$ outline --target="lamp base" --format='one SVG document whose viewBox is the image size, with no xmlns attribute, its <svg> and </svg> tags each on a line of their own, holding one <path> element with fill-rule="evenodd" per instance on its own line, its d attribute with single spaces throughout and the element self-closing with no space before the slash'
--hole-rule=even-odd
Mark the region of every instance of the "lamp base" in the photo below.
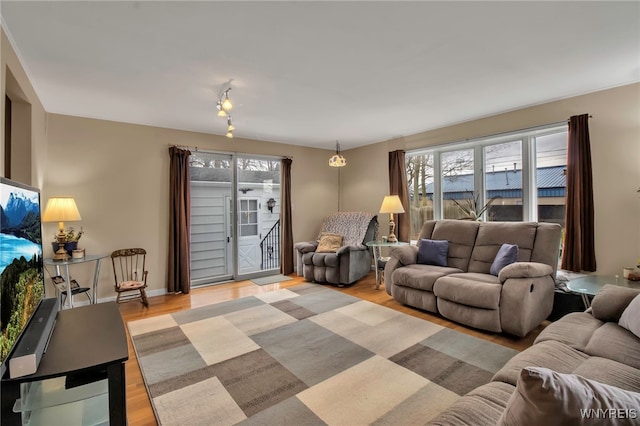
<svg viewBox="0 0 640 426">
<path fill-rule="evenodd" d="M 54 261 L 64 261 L 68 259 L 69 257 L 69 256 L 65 250 L 64 253 L 60 253 L 58 250 L 58 252 L 54 253 L 53 258 Z"/>
<path fill-rule="evenodd" d="M 58 242 L 59 246 L 57 251 L 53 254 L 53 260 L 56 261 L 64 261 L 68 259 L 70 257 L 65 249 L 65 241 L 60 242 L 60 238 L 59 237 Z"/>
<path fill-rule="evenodd" d="M 389 224 L 389 234 L 387 240 L 387 241 L 391 243 L 395 243 L 398 242 L 397 238 L 394 232 L 395 232 L 395 223 L 393 219 L 393 214 L 391 214 L 391 216 Z"/>
</svg>

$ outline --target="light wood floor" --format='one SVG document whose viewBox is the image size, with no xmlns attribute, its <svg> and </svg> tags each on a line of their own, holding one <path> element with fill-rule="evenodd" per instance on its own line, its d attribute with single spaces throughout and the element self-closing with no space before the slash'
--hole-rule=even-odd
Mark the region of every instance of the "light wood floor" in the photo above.
<svg viewBox="0 0 640 426">
<path fill-rule="evenodd" d="M 125 322 L 166 314 L 201 306 L 297 285 L 305 282 L 299 277 L 291 275 L 293 279 L 277 284 L 258 286 L 249 281 L 235 282 L 195 289 L 188 295 L 163 295 L 149 298 L 149 308 L 144 308 L 140 303 L 133 301 L 119 305 Z M 548 323 L 544 323 L 524 338 L 516 338 L 510 336 L 474 330 L 449 321 L 439 316 L 401 305 L 392 299 L 383 288 L 376 291 L 374 273 L 373 273 L 349 287 L 341 288 L 325 286 L 410 315 L 430 321 L 449 328 L 518 350 L 523 350 L 532 345 L 533 341 Z M 127 412 L 129 425 L 134 426 L 157 425 L 155 418 L 127 329 L 129 352 L 129 359 L 126 363 L 127 401 Z"/>
</svg>

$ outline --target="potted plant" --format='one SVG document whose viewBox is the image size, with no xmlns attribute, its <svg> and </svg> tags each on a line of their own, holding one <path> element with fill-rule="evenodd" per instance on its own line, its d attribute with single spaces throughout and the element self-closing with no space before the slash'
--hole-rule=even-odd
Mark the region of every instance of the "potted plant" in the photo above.
<svg viewBox="0 0 640 426">
<path fill-rule="evenodd" d="M 501 198 L 498 196 L 492 197 L 483 205 L 480 204 L 480 194 L 476 191 L 474 195 L 460 202 L 454 199 L 452 200 L 462 211 L 465 215 L 462 219 L 466 220 L 481 221 L 482 219 L 482 215 L 489 209 L 496 199 Z"/>
<path fill-rule="evenodd" d="M 64 247 L 68 254 L 71 255 L 73 250 L 76 250 L 78 246 L 78 242 L 82 236 L 84 232 L 82 227 L 77 233 L 73 227 L 70 227 L 64 230 L 65 240 Z M 56 234 L 52 243 L 52 246 L 54 253 L 58 250 L 59 245 L 58 240 L 58 235 Z"/>
</svg>

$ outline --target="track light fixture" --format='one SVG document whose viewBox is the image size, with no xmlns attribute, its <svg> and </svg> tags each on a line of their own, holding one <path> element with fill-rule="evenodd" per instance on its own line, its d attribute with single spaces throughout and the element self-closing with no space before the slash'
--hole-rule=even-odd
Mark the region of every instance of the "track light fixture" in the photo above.
<svg viewBox="0 0 640 426">
<path fill-rule="evenodd" d="M 329 160 L 329 166 L 334 167 L 342 167 L 346 166 L 347 162 L 344 156 L 341 155 L 340 150 L 340 146 L 338 141 L 336 141 L 336 152 Z"/>
</svg>

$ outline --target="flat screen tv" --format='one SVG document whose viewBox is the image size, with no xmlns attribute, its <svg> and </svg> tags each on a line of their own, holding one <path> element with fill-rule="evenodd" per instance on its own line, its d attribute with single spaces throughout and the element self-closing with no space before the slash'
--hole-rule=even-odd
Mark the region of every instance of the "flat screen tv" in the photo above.
<svg viewBox="0 0 640 426">
<path fill-rule="evenodd" d="M 45 296 L 41 216 L 40 207 L 40 193 L 38 189 L 4 178 L 0 178 L 0 360 L 2 368 L 0 377 L 4 376 L 7 360 L 23 333 L 34 313 Z"/>
</svg>

